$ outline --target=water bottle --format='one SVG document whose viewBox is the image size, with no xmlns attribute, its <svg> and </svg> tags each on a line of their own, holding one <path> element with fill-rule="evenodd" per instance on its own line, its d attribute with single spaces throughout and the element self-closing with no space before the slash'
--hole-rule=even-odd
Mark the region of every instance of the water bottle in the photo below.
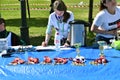
<svg viewBox="0 0 120 80">
<path fill-rule="evenodd" d="M 60 49 L 60 43 L 61 45 L 60 40 L 60 36 L 59 32 L 56 33 L 55 42 L 55 47 L 56 51 L 59 51 Z"/>
</svg>

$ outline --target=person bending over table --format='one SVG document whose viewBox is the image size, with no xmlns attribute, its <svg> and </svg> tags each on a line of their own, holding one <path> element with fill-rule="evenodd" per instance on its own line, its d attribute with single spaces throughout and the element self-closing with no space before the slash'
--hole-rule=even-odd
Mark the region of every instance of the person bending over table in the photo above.
<svg viewBox="0 0 120 80">
<path fill-rule="evenodd" d="M 61 45 L 69 46 L 70 44 L 70 32 L 69 34 L 70 30 L 70 26 L 69 22 L 74 20 L 74 16 L 72 12 L 71 11 L 67 11 L 67 7 L 66 6 L 62 0 L 56 0 L 53 5 L 54 11 L 54 12 L 49 15 L 48 26 L 47 24 L 46 34 L 45 41 L 42 42 L 42 46 L 47 46 L 50 38 L 51 37 L 52 29 L 53 28 L 54 28 L 56 32 L 55 31 L 55 35 L 56 37 L 56 33 L 59 32 L 61 41 Z"/>
<path fill-rule="evenodd" d="M 18 36 L 14 33 L 6 30 L 5 20 L 2 18 L 0 18 L 0 38 L 6 38 L 8 42 L 8 46 L 14 46 L 21 45 L 25 45 L 25 42 L 22 40 L 21 40 L 19 36 Z"/>
<path fill-rule="evenodd" d="M 96 36 L 95 40 L 97 41 L 95 42 L 99 41 L 103 40 L 101 41 L 106 41 L 108 45 L 109 43 L 110 45 L 110 40 L 116 37 L 117 33 L 117 30 L 120 29 L 120 7 L 117 6 L 117 4 L 116 0 L 101 0 L 100 3 L 100 11 L 96 16 L 91 27 L 91 31 L 92 31 L 96 33 L 97 33 Z"/>
</svg>

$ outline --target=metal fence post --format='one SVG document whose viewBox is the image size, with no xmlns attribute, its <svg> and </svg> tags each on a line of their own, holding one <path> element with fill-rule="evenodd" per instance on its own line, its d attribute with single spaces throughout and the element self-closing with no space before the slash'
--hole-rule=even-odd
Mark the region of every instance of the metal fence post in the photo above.
<svg viewBox="0 0 120 80">
<path fill-rule="evenodd" d="M 26 1 L 24 0 L 20 0 L 21 10 L 21 21 L 22 19 L 21 24 L 20 30 L 21 32 L 21 36 L 22 40 L 24 40 L 26 44 L 26 45 L 30 44 L 29 37 L 29 32 L 27 24 L 26 13 Z"/>
<path fill-rule="evenodd" d="M 93 8 L 93 0 L 89 0 L 89 20 L 88 18 L 90 25 L 91 26 L 93 19 L 92 20 Z M 89 26 L 89 30 L 90 32 L 90 28 Z"/>
</svg>

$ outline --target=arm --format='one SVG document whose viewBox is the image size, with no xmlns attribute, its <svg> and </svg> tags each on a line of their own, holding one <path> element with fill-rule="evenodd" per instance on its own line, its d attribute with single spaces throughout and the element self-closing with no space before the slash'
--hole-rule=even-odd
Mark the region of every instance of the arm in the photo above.
<svg viewBox="0 0 120 80">
<path fill-rule="evenodd" d="M 67 39 L 64 45 L 66 47 L 70 46 L 71 39 L 70 41 L 71 38 L 70 33 L 69 31 Z"/>
<path fill-rule="evenodd" d="M 47 46 L 51 36 L 53 26 L 53 22 L 51 14 L 49 16 L 48 25 L 47 26 L 45 39 L 42 43 L 41 45 L 43 46 Z"/>
<path fill-rule="evenodd" d="M 110 30 L 108 31 L 103 29 L 99 29 L 98 26 L 94 25 L 91 26 L 91 31 L 96 32 L 94 33 L 106 34 L 116 35 L 117 29 Z"/>
<path fill-rule="evenodd" d="M 51 36 L 52 30 L 52 26 L 47 26 L 46 32 L 45 41 L 42 42 L 42 46 L 47 46 Z"/>
<path fill-rule="evenodd" d="M 44 40 L 41 45 L 44 47 L 48 45 L 49 40 L 51 36 L 52 35 L 46 34 L 45 42 Z"/>
<path fill-rule="evenodd" d="M 41 45 L 45 47 L 46 46 L 47 46 L 51 36 L 51 34 L 46 34 L 45 38 L 45 42 L 44 40 Z"/>
<path fill-rule="evenodd" d="M 71 38 L 70 31 L 70 27 L 71 27 L 69 23 L 69 22 L 74 20 L 74 15 L 70 10 L 70 16 L 68 24 L 69 24 L 68 33 L 67 39 L 64 45 L 64 46 L 68 47 L 66 46 L 70 46 Z"/>
<path fill-rule="evenodd" d="M 74 20 L 74 15 L 71 11 L 67 11 L 70 13 L 70 16 L 68 24 L 69 24 L 68 27 L 68 34 L 67 41 L 69 41 L 69 43 L 71 39 L 70 34 L 70 30 L 71 24 L 70 26 L 69 22 Z"/>
<path fill-rule="evenodd" d="M 51 35 L 51 34 L 46 34 L 45 41 L 45 42 L 47 46 L 50 39 Z"/>
<path fill-rule="evenodd" d="M 70 42 L 71 41 L 70 38 L 71 40 L 70 33 L 70 32 L 68 32 L 67 42 L 68 40 Z"/>
</svg>

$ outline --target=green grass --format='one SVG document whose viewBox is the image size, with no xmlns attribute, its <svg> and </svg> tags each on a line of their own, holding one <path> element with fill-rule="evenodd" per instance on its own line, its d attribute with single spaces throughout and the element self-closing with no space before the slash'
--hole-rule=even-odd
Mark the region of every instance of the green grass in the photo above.
<svg viewBox="0 0 120 80">
<path fill-rule="evenodd" d="M 29 0 L 30 10 L 31 8 L 30 13 L 30 19 L 26 19 L 28 24 L 29 30 L 30 43 L 33 45 L 40 45 L 42 41 L 43 41 L 45 37 L 45 33 L 48 19 L 50 7 L 49 8 L 50 2 L 50 0 Z M 0 0 L 0 4 L 1 4 L 0 8 L 0 12 L 2 16 L 2 17 L 6 19 L 7 29 L 7 30 L 12 31 L 18 35 L 20 36 L 21 17 L 20 1 L 16 0 Z M 88 21 L 88 19 L 89 7 L 74 7 L 72 6 L 76 6 L 81 2 L 85 3 L 83 4 L 85 5 L 89 5 L 89 0 L 63 0 L 66 4 L 68 6 L 68 10 L 71 10 L 74 14 L 75 19 L 79 19 L 83 20 Z M 93 37 L 93 33 L 89 32 L 87 32 L 87 45 L 91 45 L 92 41 L 91 43 Z M 95 16 L 99 10 L 99 8 L 98 7 L 94 7 L 93 10 L 93 17 L 95 17 Z M 54 33 L 53 31 L 52 39 L 51 37 L 50 44 L 53 44 Z M 99 0 L 94 0 L 94 4 L 99 4 Z M 36 9 L 40 9 L 41 10 L 36 10 Z M 27 17 L 28 18 L 28 14 Z M 92 35 L 92 39 L 91 37 Z"/>
</svg>

